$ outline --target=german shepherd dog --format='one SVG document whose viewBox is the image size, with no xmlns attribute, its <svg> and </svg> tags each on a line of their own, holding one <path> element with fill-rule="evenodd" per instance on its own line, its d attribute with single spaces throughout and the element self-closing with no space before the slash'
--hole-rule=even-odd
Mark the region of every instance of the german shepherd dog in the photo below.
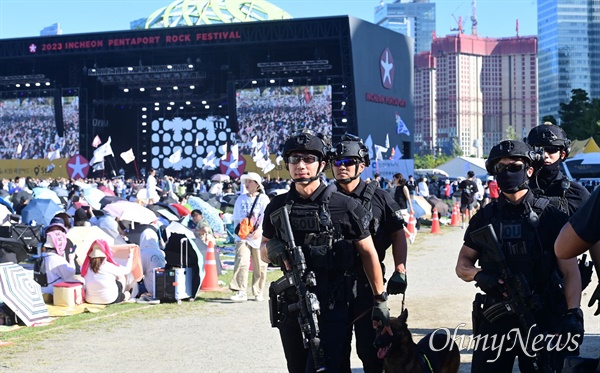
<svg viewBox="0 0 600 373">
<path fill-rule="evenodd" d="M 394 335 L 378 334 L 374 343 L 378 351 L 378 357 L 384 360 L 385 373 L 457 373 L 460 365 L 460 352 L 458 346 L 444 333 L 427 334 L 416 345 L 407 326 L 408 312 L 405 308 L 400 316 L 391 318 L 391 328 Z"/>
</svg>

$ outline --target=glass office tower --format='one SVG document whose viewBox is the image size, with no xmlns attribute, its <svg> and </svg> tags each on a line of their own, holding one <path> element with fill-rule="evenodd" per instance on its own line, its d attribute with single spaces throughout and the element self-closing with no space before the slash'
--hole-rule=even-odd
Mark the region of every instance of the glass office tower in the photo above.
<svg viewBox="0 0 600 373">
<path fill-rule="evenodd" d="M 586 90 L 591 98 L 600 98 L 600 45 L 599 38 L 600 0 L 538 0 L 538 40 L 539 44 L 538 57 L 539 100 L 540 120 L 547 115 L 552 115 L 559 121 L 558 113 L 561 102 L 569 102 L 571 95 L 571 90 L 579 88 Z"/>
<path fill-rule="evenodd" d="M 395 31 L 413 38 L 415 42 L 414 47 L 414 56 L 421 52 L 430 51 L 431 49 L 432 36 L 435 30 L 436 19 L 435 16 L 435 4 L 428 1 L 430 0 L 398 0 L 393 3 L 384 3 L 380 6 L 376 8 L 374 19 L 376 24 Z"/>
</svg>

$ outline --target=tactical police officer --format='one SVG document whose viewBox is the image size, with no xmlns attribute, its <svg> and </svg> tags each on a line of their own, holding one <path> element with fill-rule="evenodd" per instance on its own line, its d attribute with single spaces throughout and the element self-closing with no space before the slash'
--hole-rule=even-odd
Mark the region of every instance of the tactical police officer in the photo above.
<svg viewBox="0 0 600 373">
<path fill-rule="evenodd" d="M 347 134 L 342 137 L 342 141 L 333 147 L 330 159 L 338 191 L 355 199 L 371 212 L 372 216 L 370 230 L 384 275 L 385 267 L 383 263 L 385 256 L 385 252 L 392 244 L 392 252 L 394 259 L 394 271 L 387 286 L 388 294 L 404 294 L 407 286 L 405 265 L 407 253 L 407 245 L 404 230 L 404 223 L 399 205 L 395 202 L 390 194 L 378 187 L 376 183 L 366 183 L 359 177 L 364 169 L 370 165 L 370 160 L 367 148 L 359 137 Z M 354 323 L 357 353 L 363 364 L 364 372 L 383 372 L 383 360 L 377 357 L 377 350 L 372 343 L 375 337 L 371 321 L 367 315 L 373 304 L 372 292 L 361 264 L 358 260 L 356 264 L 357 284 L 357 297 L 351 305 L 351 318 Z M 350 355 L 352 334 L 350 332 L 347 347 L 347 365 L 346 370 L 350 372 Z"/>
<path fill-rule="evenodd" d="M 533 147 L 537 152 L 544 155 L 542 159 L 534 165 L 536 169 L 532 178 L 530 187 L 534 194 L 546 196 L 554 206 L 571 215 L 589 198 L 589 191 L 577 182 L 570 180 L 561 172 L 560 167 L 563 161 L 567 158 L 570 151 L 571 142 L 562 128 L 546 121 L 544 124 L 533 128 L 529 133 L 527 139 L 527 143 Z"/>
<path fill-rule="evenodd" d="M 328 141 L 321 135 L 305 131 L 289 138 L 284 144 L 283 157 L 293 182 L 289 192 L 275 197 L 267 207 L 263 224 L 263 243 L 261 253 L 263 260 L 281 266 L 285 276 L 272 283 L 270 290 L 270 305 L 273 325 L 279 328 L 289 372 L 329 371 L 339 372 L 344 355 L 345 341 L 349 332 L 349 303 L 354 299 L 356 282 L 352 264 L 357 251 L 360 256 L 374 296 L 372 315 L 374 328 L 382 323 L 384 332 L 391 334 L 389 326 L 389 314 L 381 269 L 375 248 L 369 232 L 370 214 L 355 200 L 336 191 L 334 184 L 328 187 L 318 177 L 327 164 L 327 154 L 330 149 Z"/>
<path fill-rule="evenodd" d="M 466 282 L 474 281 L 486 295 L 478 294 L 474 303 L 474 315 L 473 326 L 475 337 L 478 341 L 473 353 L 472 372 L 511 372 L 515 357 L 519 357 L 519 367 L 522 372 L 560 370 L 563 356 L 556 352 L 557 348 L 552 349 L 552 343 L 545 344 L 552 335 L 560 335 L 562 345 L 569 344 L 562 351 L 575 350 L 580 343 L 583 335 L 583 317 L 580 309 L 581 281 L 576 259 L 557 259 L 554 254 L 554 241 L 561 228 L 568 219 L 567 215 L 550 204 L 546 198 L 538 198 L 528 189 L 528 179 L 533 173 L 532 163 L 539 157 L 528 145 L 520 141 L 506 140 L 493 147 L 486 162 L 487 172 L 495 176 L 502 192 L 498 200 L 487 205 L 472 218 L 464 237 L 464 243 L 460 251 L 456 268 L 457 275 Z M 519 336 L 526 344 L 514 343 Z M 490 338 L 496 338 L 496 342 L 492 347 Z M 544 343 L 535 342 L 543 337 Z M 474 266 L 479 260 L 479 267 Z"/>
</svg>

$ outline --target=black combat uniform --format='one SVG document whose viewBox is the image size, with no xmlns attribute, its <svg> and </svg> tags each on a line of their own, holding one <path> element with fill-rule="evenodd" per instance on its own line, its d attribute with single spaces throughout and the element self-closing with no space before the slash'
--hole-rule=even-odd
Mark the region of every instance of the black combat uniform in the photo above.
<svg viewBox="0 0 600 373">
<path fill-rule="evenodd" d="M 559 170 L 553 175 L 543 176 L 546 174 L 542 168 L 539 173 L 530 180 L 530 186 L 533 192 L 537 195 L 548 197 L 552 204 L 569 215 L 571 215 L 581 207 L 590 196 L 589 191 L 579 183 L 570 180 Z"/>
<path fill-rule="evenodd" d="M 362 179 L 355 190 L 349 195 L 372 212 L 372 220 L 370 224 L 370 230 L 382 269 L 385 275 L 385 267 L 383 263 L 386 251 L 392 243 L 392 233 L 404 229 L 404 222 L 398 204 L 394 201 L 389 193 L 378 187 L 372 188 L 371 183 L 367 184 Z M 363 368 L 366 373 L 383 371 L 383 360 L 377 357 L 377 350 L 373 344 L 376 334 L 372 326 L 372 321 L 369 316 L 373 303 L 373 296 L 369 282 L 363 269 L 362 262 L 358 259 L 355 265 L 355 272 L 357 276 L 357 296 L 351 306 L 351 318 L 354 322 L 354 326 L 356 337 L 356 347 L 357 353 L 363 364 Z M 350 332 L 347 348 L 351 348 L 352 335 Z M 338 186 L 340 193 L 346 192 Z M 345 369 L 350 370 L 349 365 Z"/>
<path fill-rule="evenodd" d="M 536 171 L 530 181 L 530 189 L 537 195 L 542 195 L 548 198 L 553 205 L 566 213 L 570 216 L 588 199 L 590 194 L 588 190 L 580 184 L 567 178 L 560 170 L 560 166 L 564 158 L 568 157 L 570 150 L 571 142 L 562 128 L 547 122 L 542 125 L 532 128 L 527 137 L 527 143 L 536 149 L 541 154 L 548 150 L 549 154 L 558 151 L 560 152 L 560 158 L 552 164 L 548 165 L 542 164 L 543 157 L 535 164 Z"/>
<path fill-rule="evenodd" d="M 559 332 L 561 317 L 567 310 L 566 302 L 561 287 L 561 281 L 554 252 L 554 242 L 563 225 L 567 222 L 568 216 L 544 199 L 536 197 L 529 191 L 519 205 L 511 204 L 502 193 L 497 202 L 488 204 L 472 218 L 464 237 L 464 244 L 480 253 L 479 260 L 482 271 L 500 276 L 498 268 L 486 254 L 486 249 L 477 245 L 471 238 L 472 232 L 491 222 L 506 257 L 507 263 L 512 273 L 523 273 L 531 290 L 531 303 L 536 307 L 532 310 L 540 331 L 545 334 Z M 472 372 L 511 372 L 515 357 L 519 356 L 519 366 L 521 373 L 534 371 L 532 358 L 528 357 L 514 340 L 505 341 L 501 352 L 491 347 L 491 341 L 488 337 L 486 350 L 482 342 L 473 352 Z M 507 337 L 512 329 L 518 328 L 524 341 L 530 332 L 521 328 L 516 314 L 508 311 L 493 322 L 484 317 L 480 317 L 477 325 L 472 326 L 477 330 L 477 335 L 497 335 L 497 338 Z M 484 312 L 502 302 L 502 296 L 498 294 L 486 294 L 482 302 Z M 557 364 L 561 358 L 550 356 L 550 364 Z M 495 343 L 499 345 L 499 338 Z M 514 331 L 511 335 L 515 337 Z"/>
<path fill-rule="evenodd" d="M 366 211 L 357 201 L 334 190 L 334 186 L 327 187 L 322 182 L 317 190 L 307 199 L 300 197 L 293 184 L 289 192 L 275 197 L 265 210 L 265 216 L 270 216 L 276 211 L 287 204 L 291 206 L 290 221 L 296 245 L 301 245 L 306 260 L 307 270 L 315 273 L 316 287 L 308 290 L 316 294 L 321 309 L 318 321 L 320 336 L 326 362 L 327 372 L 338 372 L 344 352 L 344 342 L 347 338 L 350 313 L 348 304 L 355 296 L 353 289 L 356 281 L 353 271 L 353 264 L 356 254 L 352 241 L 364 239 L 370 235 L 369 228 L 370 218 Z M 278 297 L 278 309 L 277 322 L 287 362 L 288 371 L 301 373 L 315 370 L 313 358 L 309 349 L 305 349 L 296 311 L 290 311 L 288 307 L 298 300 L 293 286 Z M 282 238 L 279 227 L 274 226 L 270 219 L 265 219 L 263 223 L 263 236 L 269 239 Z M 322 224 L 327 220 L 326 216 L 330 217 L 331 224 Z M 371 307 L 373 303 L 371 294 Z"/>
</svg>

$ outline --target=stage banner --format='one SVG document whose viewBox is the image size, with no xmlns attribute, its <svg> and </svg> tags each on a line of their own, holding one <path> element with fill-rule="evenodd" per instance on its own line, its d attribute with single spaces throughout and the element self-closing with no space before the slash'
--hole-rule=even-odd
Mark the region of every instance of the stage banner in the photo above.
<svg viewBox="0 0 600 373">
<path fill-rule="evenodd" d="M 68 174 L 66 168 L 67 158 L 60 158 L 52 160 L 45 158 L 43 159 L 8 160 L 0 160 L 0 178 L 7 179 L 12 179 L 17 176 L 23 177 L 27 177 L 29 176 L 35 179 L 44 179 L 51 178 L 55 179 L 61 177 L 68 178 Z"/>
</svg>

